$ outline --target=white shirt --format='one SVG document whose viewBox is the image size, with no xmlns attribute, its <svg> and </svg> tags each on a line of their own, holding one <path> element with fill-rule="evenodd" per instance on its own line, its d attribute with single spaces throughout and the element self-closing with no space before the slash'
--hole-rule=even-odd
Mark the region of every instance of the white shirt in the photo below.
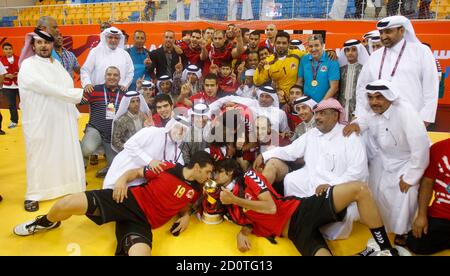
<svg viewBox="0 0 450 276">
<path fill-rule="evenodd" d="M 96 85 L 105 83 L 105 71 L 110 66 L 116 66 L 120 71 L 120 80 L 119 85 L 129 87 L 133 79 L 134 73 L 134 66 L 130 55 L 123 49 L 119 47 L 112 51 L 109 47 L 99 45 L 90 51 L 88 56 L 84 64 L 80 69 L 80 73 L 82 88 L 89 84 Z"/>
<path fill-rule="evenodd" d="M 3 75 L 7 73 L 6 69 L 5 68 L 1 62 L 0 63 L 0 75 Z"/>
<path fill-rule="evenodd" d="M 429 163 L 429 142 L 428 135 L 422 120 L 416 110 L 407 102 L 400 100 L 391 105 L 383 114 L 379 115 L 371 111 L 364 116 L 357 119 L 356 122 L 360 125 L 361 131 L 369 131 L 368 133 L 373 139 L 377 151 L 382 161 L 383 168 L 378 168 L 390 172 L 396 172 L 403 171 L 403 178 L 405 182 L 411 185 L 417 185 Z"/>
<path fill-rule="evenodd" d="M 348 64 L 348 66 L 346 78 L 346 85 L 344 91 L 344 95 L 345 103 L 344 107 L 345 109 L 345 113 L 347 117 L 346 119 L 349 123 L 350 122 L 352 118 L 352 114 L 350 114 L 349 109 L 350 101 L 353 97 L 354 94 L 356 94 L 354 86 L 353 87 L 355 76 L 356 78 L 356 67 L 358 63 L 354 63 L 352 64 Z"/>
<path fill-rule="evenodd" d="M 23 61 L 18 75 L 19 91 L 21 100 L 20 105 L 22 112 L 22 123 L 26 147 L 27 175 L 27 193 L 25 199 L 41 201 L 55 198 L 65 195 L 85 191 L 85 172 L 78 134 L 78 120 L 79 113 L 75 105 L 80 102 L 83 94 L 83 89 L 75 88 L 72 77 L 58 61 L 48 58 L 42 58 L 38 56 L 32 56 Z"/>
<path fill-rule="evenodd" d="M 254 19 L 251 0 L 243 0 L 242 3 L 242 12 L 241 19 L 244 20 L 252 20 Z"/>
<path fill-rule="evenodd" d="M 115 157 L 105 178 L 103 185 L 103 189 L 113 189 L 117 180 L 122 174 L 131 169 L 142 168 L 148 165 L 153 160 L 177 162 L 181 164 L 184 164 L 181 152 L 179 148 L 180 144 L 172 141 L 166 129 L 165 128 L 147 127 L 142 129 L 132 136 L 124 145 L 124 149 Z M 145 179 L 137 179 L 129 183 L 129 186 L 139 185 L 140 184 L 145 183 Z"/>
<path fill-rule="evenodd" d="M 253 99 L 256 94 L 256 87 L 254 86 L 249 87 L 248 85 L 244 85 L 243 87 L 239 87 L 236 92 L 236 95 L 247 98 Z"/>
<path fill-rule="evenodd" d="M 190 2 L 190 6 L 189 19 L 190 21 L 195 20 L 196 20 L 200 19 L 199 12 L 199 0 L 191 0 Z"/>
<path fill-rule="evenodd" d="M 277 158 L 286 161 L 294 161 L 298 158 L 304 158 L 305 164 L 304 169 L 307 169 L 310 181 L 316 185 L 325 184 L 335 185 L 357 180 L 362 181 L 366 180 L 368 176 L 367 159 L 365 149 L 360 137 L 353 134 L 348 137 L 343 137 L 343 125 L 337 123 L 335 127 L 329 132 L 324 134 L 315 128 L 305 133 L 288 146 L 275 148 L 262 154 L 265 162 L 272 158 Z"/>
<path fill-rule="evenodd" d="M 3 88 L 14 89 L 18 89 L 18 84 L 17 86 L 14 82 L 12 85 L 3 85 Z M 10 56 L 12 57 L 7 58 L 8 62 L 11 64 L 15 63 L 14 62 L 14 56 Z M 0 75 L 8 73 L 7 72 L 6 70 L 5 73 L 1 73 L 0 71 Z M 5 70 L 6 69 L 8 68 L 3 66 Z M 1 61 L 0 63 L 1 65 Z M 0 70 L 1 72 L 1 68 Z"/>
<path fill-rule="evenodd" d="M 232 102 L 245 105 L 249 107 L 252 112 L 257 116 L 264 116 L 270 119 L 272 125 L 272 129 L 278 132 L 284 132 L 289 130 L 286 113 L 280 109 L 276 107 L 272 106 L 268 107 L 261 107 L 258 100 L 251 99 L 243 97 L 235 96 L 226 96 L 215 101 L 210 105 L 210 109 L 212 113 L 220 109 L 222 105 L 228 102 Z"/>
<path fill-rule="evenodd" d="M 405 40 L 403 39 L 391 48 L 387 48 L 387 51 L 382 71 L 381 79 L 390 80 L 396 84 L 401 92 L 400 97 L 410 102 L 414 108 L 418 111 L 423 121 L 430 122 L 434 122 L 437 110 L 439 82 L 437 73 L 437 69 L 434 57 L 429 48 L 423 44 L 408 42 L 406 46 L 395 73 L 394 77 L 390 76 Z M 365 107 L 367 102 L 365 86 L 369 83 L 378 79 L 379 71 L 385 46 L 372 54 L 359 75 L 357 87 L 356 116 L 359 117 L 366 113 Z"/>
</svg>

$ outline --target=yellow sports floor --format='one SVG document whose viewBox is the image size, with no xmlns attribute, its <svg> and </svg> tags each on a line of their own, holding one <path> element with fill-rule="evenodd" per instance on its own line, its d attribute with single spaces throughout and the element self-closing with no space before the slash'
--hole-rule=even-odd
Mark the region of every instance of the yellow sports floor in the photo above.
<svg viewBox="0 0 450 276">
<path fill-rule="evenodd" d="M 23 204 L 26 184 L 25 163 L 25 149 L 22 128 L 19 120 L 19 127 L 12 129 L 8 129 L 9 119 L 9 110 L 2 110 L 3 120 L 2 128 L 8 134 L 0 136 L 0 193 L 3 197 L 0 207 L 0 255 L 114 255 L 115 246 L 114 223 L 98 226 L 83 216 L 75 217 L 63 222 L 61 227 L 51 231 L 27 237 L 18 237 L 13 234 L 12 229 L 17 224 L 32 219 L 36 216 L 47 212 L 54 201 L 40 202 L 40 211 L 33 213 L 24 211 Z M 240 228 L 228 222 L 224 222 L 218 225 L 205 225 L 193 216 L 188 229 L 177 237 L 172 236 L 169 232 L 171 222 L 158 229 L 153 231 L 153 255 L 164 256 L 185 255 L 189 256 L 208 255 L 250 256 L 257 255 L 299 255 L 296 249 L 287 238 L 277 238 L 278 244 L 274 245 L 265 239 L 251 236 L 252 249 L 246 253 L 242 253 L 236 249 L 236 235 Z M 370 233 L 367 228 L 356 222 L 352 235 L 348 240 L 329 242 L 330 247 L 335 255 L 350 255 L 363 250 Z M 105 165 L 102 158 L 97 166 L 88 166 L 87 172 L 88 190 L 101 188 L 102 179 L 95 178 L 96 171 Z M 450 137 L 450 133 L 429 133 L 433 143 Z M 88 118 L 88 114 L 82 114 L 79 122 L 80 138 Z M 450 249 L 439 254 L 450 256 Z"/>
</svg>

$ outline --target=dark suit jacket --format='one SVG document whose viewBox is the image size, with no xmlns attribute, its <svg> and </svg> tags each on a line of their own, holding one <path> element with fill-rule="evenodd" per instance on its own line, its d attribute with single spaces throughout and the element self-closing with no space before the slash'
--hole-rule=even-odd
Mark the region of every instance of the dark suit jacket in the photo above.
<svg viewBox="0 0 450 276">
<path fill-rule="evenodd" d="M 168 75 L 172 78 L 174 76 L 172 76 L 175 71 L 175 66 L 179 61 L 179 55 L 174 51 L 172 51 L 172 58 L 170 70 L 170 75 L 168 71 L 166 57 L 163 46 L 159 48 L 154 50 L 150 52 L 150 58 L 152 62 L 152 64 L 149 70 L 150 70 L 150 74 L 152 77 L 156 76 L 156 79 L 157 78 L 163 75 Z"/>
</svg>

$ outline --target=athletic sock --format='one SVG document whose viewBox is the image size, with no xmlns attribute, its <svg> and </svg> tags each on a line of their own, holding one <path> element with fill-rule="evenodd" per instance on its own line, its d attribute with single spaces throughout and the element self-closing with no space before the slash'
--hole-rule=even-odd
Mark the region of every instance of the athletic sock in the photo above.
<svg viewBox="0 0 450 276">
<path fill-rule="evenodd" d="M 385 229 L 383 225 L 382 227 L 371 229 L 370 230 L 374 239 L 379 246 L 381 251 L 382 250 L 390 249 L 393 247 L 392 246 L 390 242 Z"/>
<path fill-rule="evenodd" d="M 47 219 L 47 215 L 45 215 L 37 219 L 37 224 L 44 227 L 48 227 L 53 225 L 55 223 L 53 222 L 52 222 Z"/>
</svg>

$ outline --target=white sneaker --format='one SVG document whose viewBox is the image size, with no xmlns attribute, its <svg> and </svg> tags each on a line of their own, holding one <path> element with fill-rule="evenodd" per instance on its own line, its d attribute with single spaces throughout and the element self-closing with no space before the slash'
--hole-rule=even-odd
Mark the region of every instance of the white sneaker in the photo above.
<svg viewBox="0 0 450 276">
<path fill-rule="evenodd" d="M 370 238 L 367 243 L 366 247 L 367 248 L 356 255 L 363 256 L 411 256 L 411 254 L 406 248 L 399 246 L 395 246 L 391 249 L 382 250 L 381 251 L 379 246 L 373 238 Z"/>
<path fill-rule="evenodd" d="M 395 245 L 397 246 L 394 246 L 394 247 L 397 251 L 400 257 L 401 256 L 412 256 L 411 252 L 407 249 L 405 247 L 399 246 Z"/>
<path fill-rule="evenodd" d="M 367 243 L 366 247 L 367 248 L 357 254 L 359 256 L 370 256 L 375 253 L 380 251 L 380 247 L 379 246 L 373 238 L 370 238 Z"/>
<path fill-rule="evenodd" d="M 18 124 L 16 123 L 11 122 L 8 126 L 8 128 L 11 128 L 9 129 L 17 127 Z"/>
<path fill-rule="evenodd" d="M 57 222 L 52 224 L 52 225 L 47 227 L 39 225 L 38 223 L 39 219 L 43 216 L 38 216 L 36 219 L 20 224 L 15 227 L 13 231 L 15 235 L 22 236 L 26 236 L 33 235 L 34 233 L 59 227 L 61 223 L 62 222 Z"/>
<path fill-rule="evenodd" d="M 399 256 L 399 254 L 396 248 L 390 248 L 392 249 L 387 249 L 380 251 L 376 251 L 369 255 L 370 256 Z"/>
<path fill-rule="evenodd" d="M 412 255 L 406 248 L 399 246 L 394 246 L 393 248 L 380 251 L 376 251 L 370 255 L 368 256 L 412 256 Z"/>
</svg>

